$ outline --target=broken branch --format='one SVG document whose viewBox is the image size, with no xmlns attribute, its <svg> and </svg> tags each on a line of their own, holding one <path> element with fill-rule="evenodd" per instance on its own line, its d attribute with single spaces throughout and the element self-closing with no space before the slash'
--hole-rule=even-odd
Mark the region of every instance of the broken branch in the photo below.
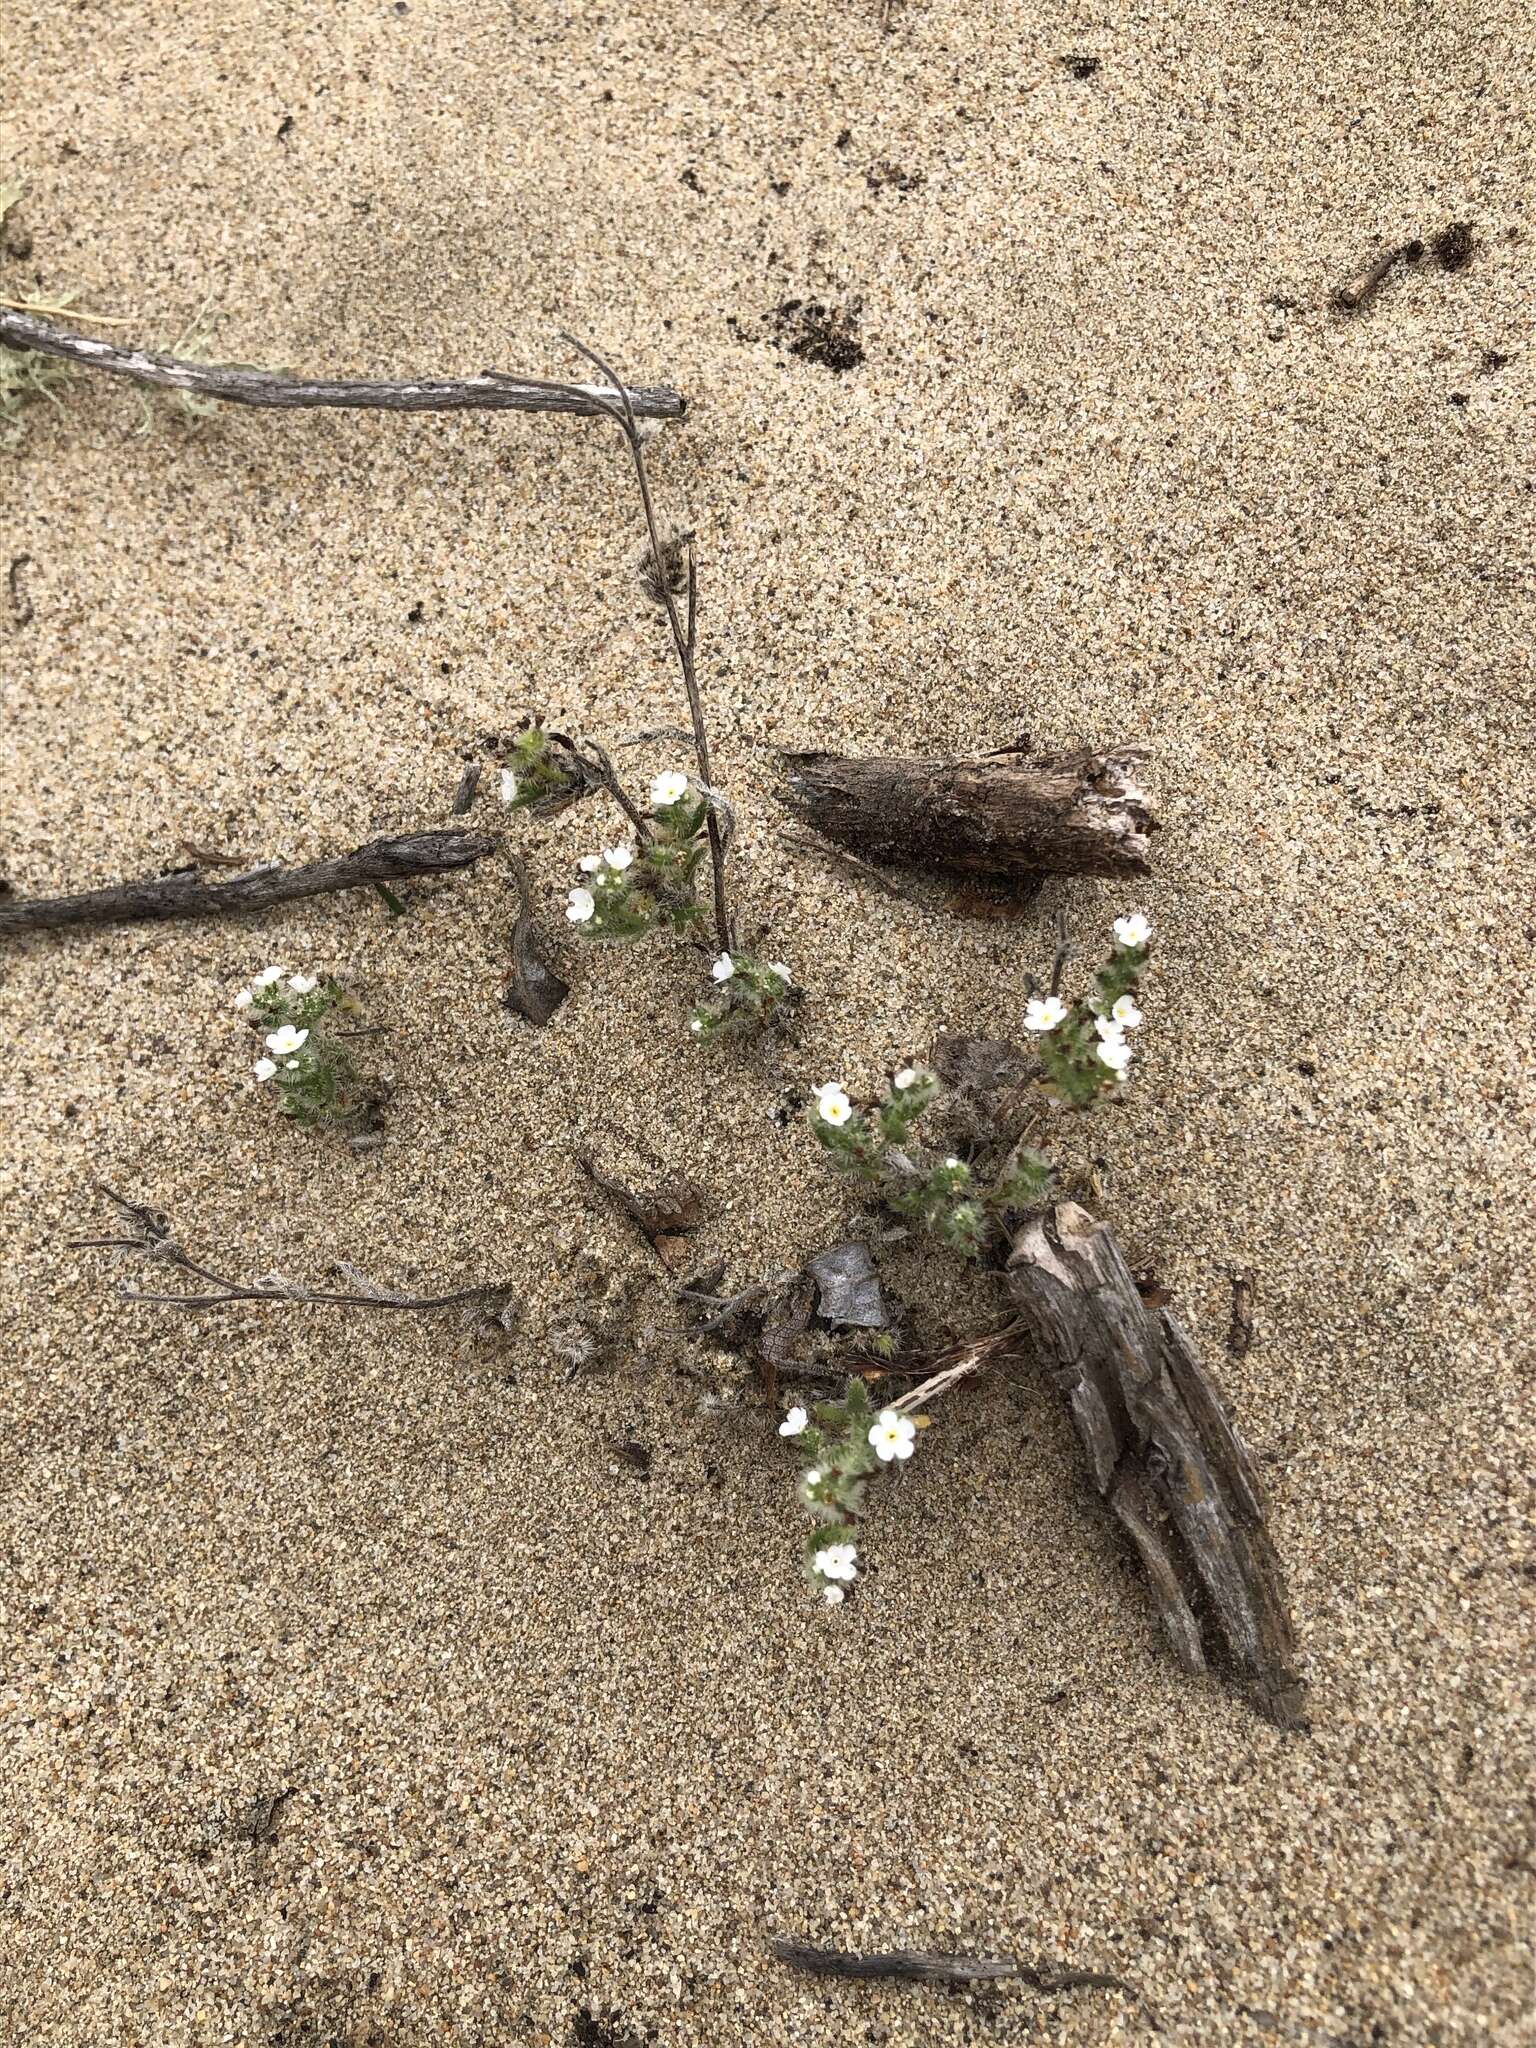
<svg viewBox="0 0 1536 2048">
<path fill-rule="evenodd" d="M 214 884 L 204 880 L 195 868 L 75 894 L 0 904 L 0 938 L 46 929 L 250 913 L 319 894 L 367 886 L 382 888 L 395 880 L 450 873 L 470 866 L 496 847 L 496 838 L 443 829 L 373 840 L 349 853 L 295 867 L 265 866 Z"/>
<path fill-rule="evenodd" d="M 1009 1957 L 976 1957 L 909 1950 L 864 1954 L 820 1947 L 773 1937 L 768 1944 L 776 1958 L 815 1975 L 864 1979 L 879 1978 L 927 1984 L 967 1984 L 1018 1981 L 1047 1994 L 1082 1988 L 1112 1989 L 1139 1999 L 1134 1987 L 1120 1977 L 1107 1973 L 1028 1963 Z"/>
<path fill-rule="evenodd" d="M 0 309 L 0 344 L 55 357 L 147 385 L 190 392 L 229 403 L 260 408 L 350 408 L 400 411 L 511 410 L 596 416 L 605 413 L 610 401 L 604 389 L 489 372 L 463 379 L 417 379 L 393 381 L 297 378 L 243 365 L 213 365 L 140 350 L 130 350 L 54 324 L 22 311 Z M 680 394 L 666 387 L 625 388 L 623 395 L 635 418 L 668 420 L 682 418 L 687 404 Z"/>
</svg>

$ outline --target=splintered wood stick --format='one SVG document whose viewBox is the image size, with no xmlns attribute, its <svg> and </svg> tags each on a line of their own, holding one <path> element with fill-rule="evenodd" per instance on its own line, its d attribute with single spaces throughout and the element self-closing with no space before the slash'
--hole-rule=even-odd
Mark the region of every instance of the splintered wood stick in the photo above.
<svg viewBox="0 0 1536 2048">
<path fill-rule="evenodd" d="M 1030 1218 L 1015 1236 L 1007 1271 L 1009 1293 L 1024 1331 L 1065 1399 L 1098 1494 L 1137 1549 L 1169 1641 L 1183 1669 L 1198 1674 L 1211 1662 L 1227 1668 L 1275 1725 L 1292 1729 L 1302 1721 L 1303 1700 L 1284 1573 L 1267 1526 L 1267 1506 L 1253 1460 L 1231 1418 L 1225 1398 L 1178 1319 L 1143 1300 L 1110 1228 L 1067 1201 Z"/>
<path fill-rule="evenodd" d="M 315 895 L 364 886 L 381 888 L 409 878 L 447 874 L 470 866 L 498 845 L 496 837 L 451 830 L 438 830 L 373 840 L 345 854 L 296 867 L 267 866 L 217 882 L 205 881 L 196 868 L 65 896 L 0 902 L 0 939 L 53 928 L 244 914 Z"/>
<path fill-rule="evenodd" d="M 845 757 L 826 753 L 794 753 L 786 756 L 787 801 L 801 820 L 834 842 L 870 858 L 913 866 L 1016 878 L 1060 874 L 1131 877 L 1148 873 L 1148 838 L 1156 823 L 1136 776 L 1146 749 L 1128 746 L 1030 758 L 1018 750 L 947 759 Z"/>
<path fill-rule="evenodd" d="M 30 350 L 147 385 L 190 392 L 237 405 L 266 408 L 366 408 L 398 411 L 509 410 L 603 416 L 613 397 L 609 386 L 587 386 L 488 372 L 462 379 L 359 380 L 294 377 L 245 365 L 218 365 L 118 346 L 18 310 L 0 310 L 0 343 L 16 350 Z M 631 414 L 640 419 L 673 420 L 683 417 L 687 405 L 681 394 L 665 386 L 626 389 Z"/>
</svg>

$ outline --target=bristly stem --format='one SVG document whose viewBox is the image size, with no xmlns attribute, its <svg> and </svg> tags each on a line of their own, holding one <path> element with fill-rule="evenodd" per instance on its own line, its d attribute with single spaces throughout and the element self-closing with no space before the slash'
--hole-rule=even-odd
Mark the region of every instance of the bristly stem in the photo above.
<svg viewBox="0 0 1536 2048">
<path fill-rule="evenodd" d="M 642 503 L 656 584 L 664 605 L 682 676 L 689 709 L 698 772 L 708 804 L 706 827 L 712 870 L 715 929 L 721 951 L 732 952 L 734 941 L 725 880 L 726 836 L 715 796 L 707 733 L 696 671 L 697 623 L 697 573 L 692 536 L 684 543 L 687 566 L 687 619 L 680 613 L 669 578 L 642 446 L 629 393 L 606 360 L 567 333 L 563 338 L 602 373 L 617 396 L 617 402 L 596 400 L 621 429 L 633 462 Z"/>
</svg>

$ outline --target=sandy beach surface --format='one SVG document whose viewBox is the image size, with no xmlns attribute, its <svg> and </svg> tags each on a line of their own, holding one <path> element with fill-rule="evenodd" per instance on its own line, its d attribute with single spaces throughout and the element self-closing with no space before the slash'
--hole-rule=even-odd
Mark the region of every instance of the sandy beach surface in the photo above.
<svg viewBox="0 0 1536 2048">
<path fill-rule="evenodd" d="M 798 1044 L 698 1058 L 683 1044 L 698 955 L 584 951 L 558 916 L 574 859 L 617 823 L 592 809 L 514 827 L 574 994 L 543 1033 L 500 1009 L 512 892 L 495 861 L 388 914 L 356 894 L 257 919 L 34 938 L 0 951 L 3 1258 L 0 2036 L 31 2048 L 706 2044 L 1314 2043 L 1336 2048 L 1533 2042 L 1531 1229 L 1533 293 L 1529 15 L 1515 0 L 1394 8 L 890 0 L 668 6 L 31 0 L 0 24 L 0 176 L 26 176 L 0 290 L 133 317 L 116 335 L 241 362 L 359 374 L 574 369 L 563 327 L 691 401 L 651 451 L 659 499 L 699 536 L 704 674 L 723 785 L 740 811 L 739 904 L 806 987 Z M 677 677 L 637 592 L 634 486 L 606 427 L 507 415 L 185 414 L 97 377 L 34 412 L 1 469 L 0 704 L 0 871 L 24 894 L 161 871 L 194 846 L 295 861 L 445 818 L 466 744 L 536 707 L 603 740 L 679 718 Z M 792 1455 L 733 1359 L 684 1341 L 658 1264 L 572 1162 L 577 1141 L 636 1171 L 647 1148 L 707 1192 L 697 1249 L 743 1281 L 827 1243 L 857 1214 L 799 1120 L 808 1087 L 836 1075 L 861 1094 L 944 1029 L 1011 1031 L 1060 907 L 1087 943 L 1133 906 L 1159 931 L 1135 1084 L 1063 1144 L 1133 1259 L 1175 1291 L 1263 1464 L 1304 1648 L 1310 1725 L 1282 1736 L 1220 1684 L 1182 1678 L 1089 1489 L 1056 1394 L 1029 1372 L 955 1396 L 872 1514 L 859 1597 L 829 1614 L 801 1586 Z M 1028 733 L 1051 746 L 1144 740 L 1162 825 L 1148 885 L 1052 884 L 1022 920 L 959 919 L 872 890 L 782 842 L 774 749 L 964 750 Z M 268 1307 L 186 1315 L 122 1302 L 108 1255 L 69 1247 L 106 1221 L 97 1179 L 169 1211 L 189 1248 L 234 1271 L 319 1277 L 343 1259 L 398 1287 L 515 1281 L 522 1324 L 497 1341 L 448 1319 Z M 254 1089 L 234 991 L 266 962 L 343 973 L 387 1032 L 366 1053 L 395 1083 L 387 1145 L 367 1155 L 286 1127 Z M 1137 1994 L 822 1983 L 770 1959 L 770 1937 L 1006 1954 L 1122 1976 Z M 899 1247 L 885 1271 L 931 1340 L 996 1313 L 986 1282 Z M 1364 254 L 1470 222 L 1471 262 L 1404 264 L 1354 319 L 1328 298 Z M 1254 1348 L 1226 1355 L 1231 1274 L 1256 1276 Z M 571 1319 L 597 1314 L 617 1341 L 573 1380 Z M 629 756 L 646 775 L 679 756 L 666 738 Z"/>
</svg>

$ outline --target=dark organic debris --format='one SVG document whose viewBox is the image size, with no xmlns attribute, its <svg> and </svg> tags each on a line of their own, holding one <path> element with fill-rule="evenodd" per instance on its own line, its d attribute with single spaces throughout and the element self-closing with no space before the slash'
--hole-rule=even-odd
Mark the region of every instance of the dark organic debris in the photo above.
<svg viewBox="0 0 1536 2048">
<path fill-rule="evenodd" d="M 1443 270 L 1454 273 L 1469 265 L 1476 248 L 1476 242 L 1471 223 L 1463 221 L 1451 223 L 1429 242 L 1430 251 Z"/>
<path fill-rule="evenodd" d="M 511 933 L 512 966 L 503 994 L 504 1007 L 539 1027 L 546 1026 L 569 994 L 569 985 L 554 971 L 545 958 L 531 906 L 531 893 L 526 867 L 520 858 L 513 857 L 512 864 L 519 895 L 519 909 Z"/>
<path fill-rule="evenodd" d="M 1234 1274 L 1232 1278 L 1232 1295 L 1231 1316 L 1226 1340 L 1229 1353 L 1236 1359 L 1246 1358 L 1252 1346 L 1255 1332 L 1254 1316 L 1255 1284 L 1252 1274 Z"/>
<path fill-rule="evenodd" d="M 1116 1975 L 1042 1963 L 1032 1964 L 1008 1957 L 976 1957 L 909 1950 L 863 1954 L 820 1947 L 775 1937 L 768 1944 L 776 1958 L 815 1975 L 864 1979 L 879 1978 L 939 1985 L 1018 1982 L 1044 1993 L 1054 1994 L 1076 1989 L 1112 1989 L 1139 2001 L 1141 1995 L 1124 1979 Z"/>
<path fill-rule="evenodd" d="M 859 1241 L 849 1241 L 834 1247 L 808 1261 L 804 1269 L 815 1285 L 817 1314 L 836 1328 L 882 1330 L 889 1327 L 890 1320 L 869 1248 Z"/>
<path fill-rule="evenodd" d="M 612 1448 L 627 1468 L 643 1481 L 649 1481 L 652 1468 L 652 1453 L 648 1446 L 638 1441 L 613 1439 Z"/>
<path fill-rule="evenodd" d="M 1061 58 L 1061 62 L 1072 77 L 1082 82 L 1094 77 L 1101 68 L 1102 60 L 1095 56 L 1083 54 L 1070 54 Z"/>
<path fill-rule="evenodd" d="M 920 170 L 909 170 L 888 161 L 880 161 L 870 165 L 865 173 L 867 187 L 875 193 L 890 188 L 905 195 L 919 189 L 925 184 L 925 173 Z"/>
<path fill-rule="evenodd" d="M 596 1185 L 611 1196 L 638 1227 L 669 1272 L 680 1272 L 690 1256 L 686 1237 L 703 1219 L 702 1192 L 685 1175 L 669 1174 L 651 1188 L 636 1190 L 601 1170 L 590 1151 L 580 1147 L 575 1154 L 578 1163 Z"/>
<path fill-rule="evenodd" d="M 463 816 L 467 813 L 475 801 L 483 770 L 483 763 L 472 759 L 466 765 L 461 776 L 451 803 L 451 816 Z"/>
<path fill-rule="evenodd" d="M 24 553 L 13 558 L 10 564 L 7 577 L 8 591 L 16 629 L 23 629 L 31 623 L 35 614 L 31 597 L 23 590 L 21 581 L 22 571 L 32 563 L 32 556 Z"/>
<path fill-rule="evenodd" d="M 1372 299 L 1391 271 L 1401 259 L 1416 260 L 1409 252 L 1415 245 L 1397 245 L 1374 252 L 1360 263 L 1334 292 L 1331 298 L 1335 307 L 1344 312 L 1358 311 Z"/>
<path fill-rule="evenodd" d="M 818 301 L 794 298 L 783 301 L 771 315 L 778 343 L 796 357 L 821 366 L 838 375 L 856 368 L 865 360 L 865 351 L 858 337 L 860 307 L 856 301 L 846 307 L 833 307 Z"/>
</svg>

